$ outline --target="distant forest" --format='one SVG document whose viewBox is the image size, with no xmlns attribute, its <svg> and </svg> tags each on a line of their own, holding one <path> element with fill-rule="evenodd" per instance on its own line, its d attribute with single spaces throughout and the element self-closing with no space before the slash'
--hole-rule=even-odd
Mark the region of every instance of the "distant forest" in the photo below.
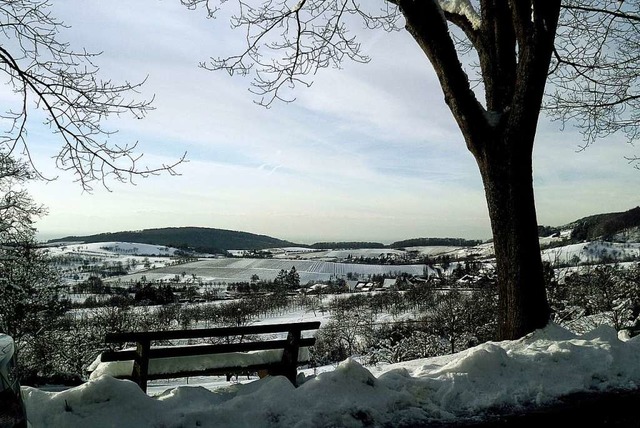
<svg viewBox="0 0 640 428">
<path fill-rule="evenodd" d="M 576 241 L 592 240 L 599 238 L 606 240 L 610 240 L 615 234 L 624 230 L 640 226 L 640 206 L 627 211 L 615 213 L 602 214 L 586 217 L 573 223 L 571 238 Z"/>
<path fill-rule="evenodd" d="M 310 246 L 310 248 L 317 249 L 366 249 L 385 248 L 385 244 L 374 242 L 321 242 L 319 243 L 315 243 Z"/>
<path fill-rule="evenodd" d="M 414 238 L 395 242 L 389 245 L 390 248 L 400 248 L 422 246 L 448 246 L 471 247 L 481 244 L 483 240 L 469 240 L 461 238 Z"/>
<path fill-rule="evenodd" d="M 209 228 L 188 227 L 171 228 L 147 229 L 139 231 L 128 231 L 112 233 L 106 233 L 87 236 L 72 236 L 49 241 L 54 242 L 79 241 L 87 243 L 104 242 L 132 242 L 157 245 L 163 245 L 177 248 L 187 251 L 192 251 L 204 253 L 223 254 L 230 250 L 260 250 L 278 247 L 301 246 L 297 244 L 263 235 L 259 235 L 246 232 Z"/>
</svg>

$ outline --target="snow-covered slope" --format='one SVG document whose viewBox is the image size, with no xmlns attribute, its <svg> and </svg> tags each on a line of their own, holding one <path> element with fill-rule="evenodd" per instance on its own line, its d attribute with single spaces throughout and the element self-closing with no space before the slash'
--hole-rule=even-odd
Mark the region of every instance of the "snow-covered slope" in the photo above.
<svg viewBox="0 0 640 428">
<path fill-rule="evenodd" d="M 158 245 L 154 245 L 138 243 L 118 242 L 102 242 L 98 243 L 61 243 L 48 247 L 52 255 L 61 254 L 85 254 L 110 257 L 116 255 L 156 256 L 173 256 L 178 250 L 175 248 Z"/>
<path fill-rule="evenodd" d="M 564 264 L 575 265 L 579 263 L 596 263 L 610 261 L 624 261 L 636 259 L 640 257 L 640 243 L 622 243 L 599 241 L 574 244 L 543 250 L 542 253 L 543 260 L 548 261 L 553 264 Z"/>
<path fill-rule="evenodd" d="M 448 421 L 482 418 L 485 412 L 497 409 L 515 412 L 525 406 L 549 403 L 561 396 L 575 392 L 637 388 L 640 383 L 640 339 L 619 340 L 614 329 L 603 326 L 580 337 L 553 324 L 520 340 L 486 343 L 456 354 L 377 367 L 364 367 L 350 358 L 336 368 L 315 376 L 309 375 L 298 389 L 283 377 L 270 377 L 244 384 L 232 384 L 211 390 L 198 386 L 183 386 L 169 389 L 155 397 L 148 397 L 132 382 L 104 376 L 80 386 L 61 392 L 46 392 L 37 388 L 23 387 L 28 417 L 33 428 L 140 427 L 297 427 L 423 426 L 430 421 Z"/>
</svg>

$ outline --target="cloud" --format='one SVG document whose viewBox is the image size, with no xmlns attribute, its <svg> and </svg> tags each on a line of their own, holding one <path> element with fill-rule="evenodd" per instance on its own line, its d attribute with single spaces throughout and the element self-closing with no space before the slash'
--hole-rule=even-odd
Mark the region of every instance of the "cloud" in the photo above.
<svg viewBox="0 0 640 428">
<path fill-rule="evenodd" d="M 104 77 L 137 82 L 149 76 L 140 96 L 149 98 L 155 95 L 154 110 L 143 120 L 109 117 L 108 125 L 121 131 L 112 141 L 138 141 L 149 165 L 175 160 L 186 150 L 191 162 L 180 167 L 181 177 L 160 176 L 138 181 L 137 186 L 113 185 L 113 193 L 97 189 L 94 195 L 83 195 L 67 174 L 47 186 L 38 182 L 31 186 L 35 198 L 50 207 L 50 215 L 37 224 L 41 231 L 83 233 L 168 226 L 193 225 L 252 231 L 298 241 L 355 239 L 388 241 L 421 236 L 456 236 L 487 239 L 491 234 L 479 172 L 446 105 L 433 70 L 421 50 L 405 31 L 388 33 L 353 28 L 371 62 L 367 64 L 343 63 L 341 69 L 320 70 L 311 88 L 295 88 L 296 103 L 278 104 L 267 110 L 254 104 L 248 79 L 199 69 L 196 62 L 238 50 L 244 34 L 230 31 L 226 19 L 206 20 L 203 11 L 188 11 L 177 2 L 146 0 L 91 2 L 79 7 L 76 1 L 55 2 L 54 13 L 73 27 L 62 34 L 76 46 L 104 52 L 96 61 Z M 542 117 L 534 154 L 536 194 L 540 223 L 558 225 L 581 216 L 640 204 L 634 192 L 640 175 L 623 161 L 629 147 L 622 144 L 600 144 L 576 155 L 579 134 L 560 131 Z M 37 160 L 48 165 L 56 139 L 45 128 L 33 128 Z"/>
</svg>

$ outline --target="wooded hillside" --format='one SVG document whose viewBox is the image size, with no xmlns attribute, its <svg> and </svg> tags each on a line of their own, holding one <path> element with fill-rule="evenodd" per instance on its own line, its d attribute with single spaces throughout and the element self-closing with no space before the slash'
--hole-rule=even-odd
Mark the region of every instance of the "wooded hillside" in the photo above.
<svg viewBox="0 0 640 428">
<path fill-rule="evenodd" d="M 169 246 L 182 249 L 208 253 L 223 253 L 228 250 L 260 250 L 268 248 L 294 246 L 299 246 L 297 244 L 263 235 L 237 231 L 210 228 L 192 227 L 177 227 L 173 228 L 148 229 L 137 231 L 127 231 L 111 233 L 105 233 L 87 236 L 71 236 L 49 241 L 52 242 L 79 241 L 87 243 L 116 241 L 117 242 L 133 242 Z"/>
</svg>

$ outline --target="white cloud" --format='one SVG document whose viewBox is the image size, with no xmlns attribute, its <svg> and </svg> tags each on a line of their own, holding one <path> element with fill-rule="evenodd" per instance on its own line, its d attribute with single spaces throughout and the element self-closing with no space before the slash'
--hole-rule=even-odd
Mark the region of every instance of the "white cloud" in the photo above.
<svg viewBox="0 0 640 428">
<path fill-rule="evenodd" d="M 421 236 L 489 237 L 488 219 L 479 173 L 443 100 L 442 92 L 425 56 L 405 31 L 390 33 L 355 29 L 372 63 L 366 65 L 345 63 L 342 70 L 320 70 L 312 87 L 295 89 L 296 103 L 275 105 L 269 111 L 255 105 L 247 89 L 250 80 L 197 69 L 196 62 L 235 50 L 244 35 L 230 31 L 225 19 L 206 20 L 203 11 L 188 11 L 176 2 L 140 1 L 84 2 L 65 0 L 54 4 L 54 13 L 73 27 L 62 34 L 76 46 L 105 52 L 97 61 L 105 77 L 138 81 L 149 75 L 142 96 L 156 96 L 155 109 L 144 121 L 111 117 L 109 124 L 122 131 L 115 137 L 125 141 L 138 140 L 149 164 L 177 159 L 185 150 L 192 162 L 180 167 L 181 177 L 153 177 L 133 187 L 114 185 L 112 194 L 98 189 L 93 196 L 83 195 L 67 174 L 48 186 L 33 184 L 34 197 L 50 207 L 50 215 L 37 224 L 42 232 L 63 231 L 82 233 L 161 226 L 196 225 L 252 231 L 296 240 L 334 240 L 338 239 L 393 240 Z M 535 155 L 536 195 L 541 223 L 553 225 L 598 212 L 631 208 L 639 203 L 633 191 L 640 175 L 623 161 L 629 147 L 599 145 L 576 155 L 575 133 L 560 133 L 542 119 Z M 30 134 L 38 163 L 48 170 L 57 139 L 46 130 L 35 126 Z"/>
</svg>

